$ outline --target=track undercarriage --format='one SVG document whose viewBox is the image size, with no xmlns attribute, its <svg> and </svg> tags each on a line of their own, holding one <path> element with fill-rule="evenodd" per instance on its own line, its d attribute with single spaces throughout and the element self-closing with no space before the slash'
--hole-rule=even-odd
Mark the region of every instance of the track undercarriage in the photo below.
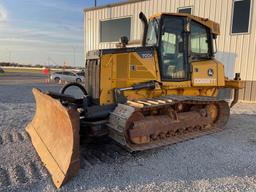
<svg viewBox="0 0 256 192">
<path fill-rule="evenodd" d="M 230 110 L 228 103 L 222 100 L 218 100 L 213 97 L 200 97 L 178 96 L 167 96 L 158 98 L 133 101 L 129 101 L 125 104 L 118 104 L 115 110 L 111 113 L 108 125 L 110 137 L 131 151 L 139 151 L 177 143 L 204 135 L 213 133 L 221 130 L 227 122 L 229 118 Z"/>
</svg>

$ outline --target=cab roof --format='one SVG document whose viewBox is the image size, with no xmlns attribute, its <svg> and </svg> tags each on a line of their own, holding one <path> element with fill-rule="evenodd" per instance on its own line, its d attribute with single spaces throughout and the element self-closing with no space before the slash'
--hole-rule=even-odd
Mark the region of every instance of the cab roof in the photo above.
<svg viewBox="0 0 256 192">
<path fill-rule="evenodd" d="M 180 16 L 187 17 L 211 29 L 211 32 L 216 35 L 220 35 L 220 28 L 219 24 L 207 18 L 204 18 L 200 17 L 185 13 L 159 13 L 155 14 L 148 18 L 151 20 L 165 15 L 169 16 L 167 15 L 174 16 Z"/>
</svg>

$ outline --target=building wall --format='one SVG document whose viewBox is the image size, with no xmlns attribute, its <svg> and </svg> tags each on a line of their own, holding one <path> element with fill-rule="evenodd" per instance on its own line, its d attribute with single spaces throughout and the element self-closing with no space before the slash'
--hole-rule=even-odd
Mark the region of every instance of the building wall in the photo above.
<svg viewBox="0 0 256 192">
<path fill-rule="evenodd" d="M 230 78 L 232 78 L 236 72 L 240 72 L 242 80 L 246 80 L 246 88 L 240 92 L 240 99 L 250 101 L 256 101 L 256 42 L 256 13 L 252 10 L 256 10 L 256 3 L 252 0 L 251 0 L 252 4 L 251 6 L 252 12 L 250 24 L 250 32 L 247 34 L 231 35 L 232 9 L 233 0 L 143 0 L 131 3 L 99 8 L 101 9 L 89 10 L 85 11 L 85 51 L 115 47 L 115 43 L 100 43 L 99 37 L 100 29 L 99 30 L 100 20 L 104 20 L 130 16 L 132 17 L 131 36 L 132 40 L 140 39 L 142 32 L 142 25 L 138 17 L 139 13 L 142 11 L 148 16 L 161 12 L 177 12 L 177 9 L 181 7 L 192 6 L 192 14 L 202 17 L 208 18 L 217 22 L 220 23 L 221 34 L 218 38 L 218 49 L 217 58 L 225 64 L 225 69 L 226 75 Z"/>
</svg>

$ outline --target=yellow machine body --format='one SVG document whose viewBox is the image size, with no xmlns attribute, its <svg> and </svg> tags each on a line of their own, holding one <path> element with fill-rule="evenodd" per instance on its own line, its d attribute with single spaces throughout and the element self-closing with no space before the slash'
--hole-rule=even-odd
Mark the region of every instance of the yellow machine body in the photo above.
<svg viewBox="0 0 256 192">
<path fill-rule="evenodd" d="M 106 105 L 115 103 L 113 91 L 117 88 L 128 87 L 132 86 L 132 85 L 153 80 L 160 82 L 162 86 L 153 90 L 147 90 L 125 91 L 124 94 L 129 100 L 154 97 L 158 97 L 162 95 L 168 95 L 172 94 L 176 95 L 199 96 L 217 96 L 220 88 L 229 88 L 239 89 L 243 87 L 243 82 L 229 80 L 225 77 L 224 70 L 224 65 L 213 57 L 202 61 L 193 61 L 187 64 L 191 66 L 190 71 L 191 78 L 181 81 L 166 81 L 161 79 L 159 56 L 156 47 L 156 49 L 152 51 L 152 55 L 147 55 L 141 56 L 140 52 L 136 50 L 114 51 L 110 53 L 104 53 L 99 56 L 99 71 L 100 78 L 99 85 L 100 93 L 97 99 L 100 99 L 99 105 Z M 220 29 L 219 24 L 211 20 L 187 14 L 179 13 L 159 13 L 150 17 L 150 20 L 158 19 L 164 16 L 186 17 L 188 21 L 194 21 L 208 28 L 214 36 L 220 35 Z M 210 68 L 213 76 L 209 76 L 208 71 Z M 189 30 L 190 26 L 187 25 L 185 30 Z"/>
<path fill-rule="evenodd" d="M 154 80 L 163 84 L 162 88 L 160 88 L 153 90 L 130 90 L 125 93 L 129 100 L 158 97 L 162 95 L 168 95 L 172 94 L 177 95 L 200 96 L 217 96 L 219 89 L 226 86 L 225 82 L 224 65 L 215 59 L 197 62 L 192 62 L 192 79 L 188 81 L 173 82 L 161 81 L 159 66 L 156 52 L 155 50 L 152 58 L 143 58 L 136 52 L 110 54 L 102 55 L 100 61 L 101 65 L 100 72 L 100 104 L 103 105 L 114 103 L 113 91 L 115 88 L 128 87 L 143 82 Z M 209 77 L 208 72 L 209 69 L 213 69 L 213 76 Z"/>
</svg>

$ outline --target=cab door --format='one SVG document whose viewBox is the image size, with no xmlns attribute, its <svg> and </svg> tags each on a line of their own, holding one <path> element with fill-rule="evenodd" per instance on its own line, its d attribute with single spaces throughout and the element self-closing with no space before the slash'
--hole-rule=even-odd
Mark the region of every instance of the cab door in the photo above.
<svg viewBox="0 0 256 192">
<path fill-rule="evenodd" d="M 161 76 L 162 81 L 186 81 L 189 77 L 188 71 L 187 54 L 187 48 L 186 42 L 187 36 L 184 28 L 186 21 L 185 17 L 171 16 L 163 16 L 162 21 L 162 29 L 160 34 L 159 51 L 159 56 Z"/>
</svg>

